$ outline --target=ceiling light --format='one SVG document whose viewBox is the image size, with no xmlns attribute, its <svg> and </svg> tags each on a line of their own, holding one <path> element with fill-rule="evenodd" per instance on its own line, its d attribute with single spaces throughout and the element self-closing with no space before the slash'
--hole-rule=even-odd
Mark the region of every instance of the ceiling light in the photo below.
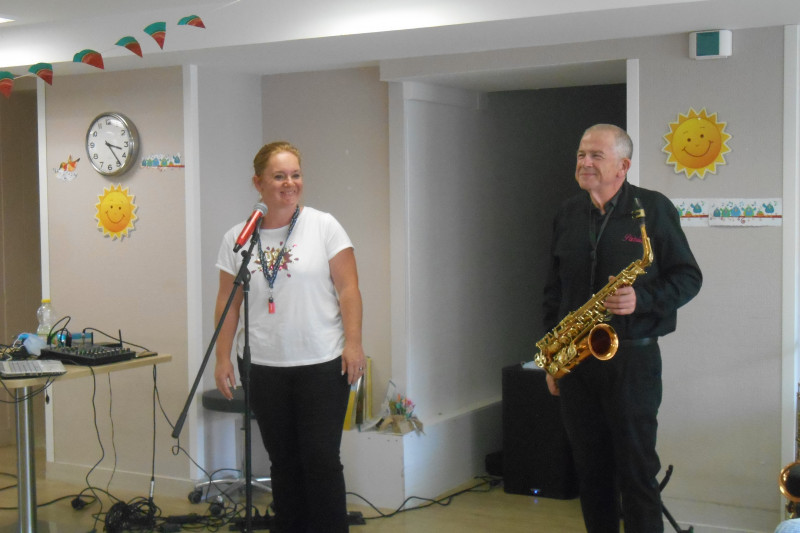
<svg viewBox="0 0 800 533">
<path fill-rule="evenodd" d="M 0 17 L 0 24 L 8 22 L 13 22 L 14 20 L 15 19 L 11 19 Z"/>
</svg>

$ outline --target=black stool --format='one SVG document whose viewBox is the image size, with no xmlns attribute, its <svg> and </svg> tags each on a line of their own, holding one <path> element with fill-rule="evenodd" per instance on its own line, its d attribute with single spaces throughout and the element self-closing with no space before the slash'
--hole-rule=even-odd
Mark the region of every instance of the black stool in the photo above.
<svg viewBox="0 0 800 533">
<path fill-rule="evenodd" d="M 229 495 L 236 491 L 243 491 L 246 484 L 244 468 L 244 455 L 239 476 L 205 481 L 196 484 L 194 489 L 189 495 L 189 500 L 193 503 L 198 503 L 208 498 L 211 487 L 215 488 Z M 229 400 L 223 396 L 219 390 L 215 389 L 204 392 L 202 396 L 202 404 L 204 408 L 215 411 L 241 414 L 244 420 L 245 404 L 244 391 L 241 386 L 233 390 L 233 399 Z M 255 489 L 271 493 L 271 481 L 269 477 L 258 477 L 252 476 L 250 485 Z"/>
</svg>

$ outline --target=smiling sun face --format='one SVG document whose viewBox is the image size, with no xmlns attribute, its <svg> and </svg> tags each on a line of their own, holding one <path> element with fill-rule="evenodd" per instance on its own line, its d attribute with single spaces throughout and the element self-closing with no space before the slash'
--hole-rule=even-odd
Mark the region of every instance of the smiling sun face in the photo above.
<svg viewBox="0 0 800 533">
<path fill-rule="evenodd" d="M 133 222 L 137 217 L 134 212 L 137 206 L 133 202 L 134 197 L 129 195 L 127 188 L 123 190 L 120 184 L 115 187 L 113 186 L 109 189 L 104 188 L 104 193 L 98 196 L 99 202 L 96 206 L 97 212 L 95 217 L 98 221 L 98 228 L 102 229 L 105 236 L 109 235 L 113 238 L 121 238 L 128 235 L 128 231 L 134 229 Z"/>
<path fill-rule="evenodd" d="M 699 114 L 690 108 L 688 115 L 679 115 L 677 122 L 670 123 L 670 132 L 664 136 L 667 145 L 662 150 L 669 154 L 666 164 L 674 164 L 676 173 L 685 172 L 688 179 L 697 174 L 701 179 L 705 177 L 705 171 L 716 173 L 716 164 L 725 164 L 724 154 L 731 150 L 725 143 L 731 136 L 724 131 L 725 123 L 716 121 L 716 114 L 707 115 L 705 109 L 701 110 Z"/>
</svg>

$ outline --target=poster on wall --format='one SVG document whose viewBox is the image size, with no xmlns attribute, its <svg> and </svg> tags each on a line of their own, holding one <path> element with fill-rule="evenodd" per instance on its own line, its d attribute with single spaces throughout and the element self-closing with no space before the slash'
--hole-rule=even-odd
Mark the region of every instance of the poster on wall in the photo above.
<svg viewBox="0 0 800 533">
<path fill-rule="evenodd" d="M 782 222 L 782 204 L 780 199 L 773 198 L 767 199 L 744 199 L 740 198 L 730 199 L 715 199 L 677 198 L 671 200 L 679 213 L 681 226 L 687 227 L 708 226 L 728 226 L 732 227 L 755 226 L 780 226 Z"/>
<path fill-rule="evenodd" d="M 782 203 L 780 199 L 774 198 L 770 199 L 717 199 L 709 200 L 709 225 L 716 226 L 730 226 L 734 227 L 755 226 L 780 226 L 782 222 Z"/>
<path fill-rule="evenodd" d="M 668 165 L 672 164 L 676 174 L 684 173 L 688 180 L 696 175 L 703 180 L 707 172 L 716 174 L 718 165 L 727 164 L 724 155 L 730 151 L 727 142 L 732 136 L 725 132 L 726 123 L 717 121 L 716 113 L 708 114 L 704 108 L 698 113 L 692 108 L 685 114 L 679 114 L 677 120 L 669 124 L 669 132 L 663 136 L 666 143 L 662 150 L 668 155 L 666 162 Z"/>
<path fill-rule="evenodd" d="M 681 226 L 708 226 L 708 204 L 706 200 L 702 199 L 691 199 L 679 198 L 672 201 L 679 213 Z"/>
<path fill-rule="evenodd" d="M 156 169 L 160 170 L 171 169 L 184 168 L 185 166 L 182 161 L 181 154 L 177 153 L 178 154 L 153 154 L 142 159 L 141 164 L 141 168 Z"/>
</svg>

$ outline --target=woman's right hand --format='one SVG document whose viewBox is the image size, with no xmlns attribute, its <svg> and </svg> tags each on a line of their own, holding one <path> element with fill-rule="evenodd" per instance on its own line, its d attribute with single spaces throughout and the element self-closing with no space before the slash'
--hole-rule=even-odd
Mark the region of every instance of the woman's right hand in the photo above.
<svg viewBox="0 0 800 533">
<path fill-rule="evenodd" d="M 236 389 L 236 379 L 233 365 L 230 359 L 224 359 L 218 358 L 216 362 L 215 371 L 215 381 L 217 389 L 221 392 L 224 397 L 230 400 L 234 399 L 232 389 Z"/>
</svg>

